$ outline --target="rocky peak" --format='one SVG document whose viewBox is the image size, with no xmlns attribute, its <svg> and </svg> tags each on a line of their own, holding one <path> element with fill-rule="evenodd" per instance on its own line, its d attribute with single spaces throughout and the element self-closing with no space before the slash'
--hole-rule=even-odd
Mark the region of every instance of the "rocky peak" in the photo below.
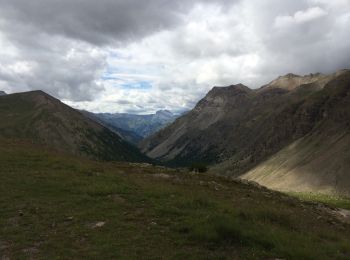
<svg viewBox="0 0 350 260">
<path fill-rule="evenodd" d="M 335 76 L 339 76 L 345 74 L 350 73 L 350 69 L 344 69 L 337 71 L 335 74 Z"/>
<path fill-rule="evenodd" d="M 278 79 L 285 79 L 285 78 L 289 79 L 299 77 L 301 76 L 293 73 L 289 73 L 283 76 L 279 76 Z"/>
<path fill-rule="evenodd" d="M 231 109 L 234 107 L 238 107 L 242 105 L 247 102 L 247 97 L 254 91 L 242 84 L 238 84 L 236 85 L 232 85 L 225 87 L 213 87 L 203 99 L 199 101 L 194 110 L 198 112 L 204 111 L 208 111 L 209 114 L 213 114 L 215 117 L 215 121 L 226 113 L 224 112 Z M 206 115 L 208 118 L 210 116 Z"/>
<path fill-rule="evenodd" d="M 291 73 L 279 77 L 268 84 L 262 87 L 261 90 L 272 89 L 278 88 L 283 89 L 290 91 L 291 91 L 303 85 L 314 83 L 321 80 L 324 80 L 327 76 L 324 75 L 320 73 L 311 74 L 303 76 Z"/>
<path fill-rule="evenodd" d="M 224 87 L 218 87 L 216 86 L 211 89 L 206 96 L 206 98 L 213 98 L 219 96 L 223 98 L 227 97 L 231 97 L 237 95 L 251 92 L 252 90 L 246 86 L 240 83 L 236 85 L 232 85 Z"/>
<path fill-rule="evenodd" d="M 157 114 L 154 114 L 153 119 L 154 120 L 169 121 L 174 119 L 174 115 L 171 111 L 167 110 L 160 110 L 155 113 Z"/>
<path fill-rule="evenodd" d="M 173 113 L 171 111 L 167 110 L 160 110 L 156 112 L 156 115 L 160 116 L 171 117 L 173 116 Z"/>
</svg>

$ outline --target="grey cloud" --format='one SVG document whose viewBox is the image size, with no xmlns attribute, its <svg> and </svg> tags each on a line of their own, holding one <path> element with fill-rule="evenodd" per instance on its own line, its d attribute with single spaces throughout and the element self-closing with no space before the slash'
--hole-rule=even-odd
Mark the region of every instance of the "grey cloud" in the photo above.
<svg viewBox="0 0 350 260">
<path fill-rule="evenodd" d="M 75 101 L 93 100 L 103 88 L 103 84 L 97 84 L 98 79 L 100 78 L 106 65 L 105 56 L 102 51 L 94 50 L 90 45 L 80 45 L 64 39 L 53 39 L 49 37 L 38 37 L 38 40 L 31 39 L 31 44 L 27 45 L 23 42 L 17 45 L 16 54 L 12 59 L 2 57 L 0 52 L 0 57 L 2 65 L 0 67 L 0 79 L 6 84 L 5 88 L 13 92 L 41 89 L 59 98 Z M 26 33 L 21 36 L 25 37 Z"/>
<path fill-rule="evenodd" d="M 131 40 L 138 39 L 151 33 L 174 26 L 182 22 L 183 15 L 196 3 L 201 2 L 209 3 L 217 1 L 205 0 L 199 0 L 195 1 L 185 0 L 180 1 L 164 0 L 151 0 L 145 1 L 133 0 L 32 0 L 0 0 L 0 13 L 2 18 L 12 25 L 21 23 L 26 26 L 35 28 L 40 32 L 44 32 L 51 35 L 56 34 L 75 39 L 86 41 L 90 43 L 99 45 L 112 42 L 116 43 Z"/>
<path fill-rule="evenodd" d="M 330 73 L 339 69 L 350 67 L 350 39 L 344 35 L 350 35 L 350 19 L 347 20 L 343 26 L 339 26 L 339 17 L 346 13 L 350 14 L 350 6 L 346 9 L 327 10 L 327 5 L 310 5 L 324 10 L 324 15 L 320 16 L 302 23 L 293 23 L 288 26 L 280 28 L 274 28 L 272 22 L 264 27 L 260 28 L 259 33 L 268 36 L 266 37 L 261 36 L 265 49 L 262 55 L 264 61 L 260 68 L 260 74 L 264 75 L 269 71 L 274 77 L 277 74 L 283 74 L 289 72 L 304 74 L 314 72 Z M 304 11 L 311 7 L 305 5 L 306 1 L 294 1 L 299 3 L 294 11 L 284 12 L 284 14 L 293 15 L 300 10 Z"/>
<path fill-rule="evenodd" d="M 129 105 L 133 103 L 127 100 L 118 100 L 115 102 L 121 105 Z"/>
</svg>

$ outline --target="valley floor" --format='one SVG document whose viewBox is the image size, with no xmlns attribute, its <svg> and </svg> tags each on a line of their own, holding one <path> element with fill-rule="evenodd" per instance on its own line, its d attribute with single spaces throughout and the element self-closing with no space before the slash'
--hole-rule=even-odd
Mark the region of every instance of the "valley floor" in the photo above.
<svg viewBox="0 0 350 260">
<path fill-rule="evenodd" d="M 95 162 L 54 153 L 20 142 L 0 141 L 0 258 L 5 259 L 121 259 L 129 258 L 202 259 L 350 259 L 350 225 L 333 215 L 329 208 L 319 204 L 304 202 L 292 197 L 257 186 L 242 183 L 224 178 L 202 174 L 191 174 L 184 171 L 155 167 L 146 164 L 108 163 Z"/>
</svg>

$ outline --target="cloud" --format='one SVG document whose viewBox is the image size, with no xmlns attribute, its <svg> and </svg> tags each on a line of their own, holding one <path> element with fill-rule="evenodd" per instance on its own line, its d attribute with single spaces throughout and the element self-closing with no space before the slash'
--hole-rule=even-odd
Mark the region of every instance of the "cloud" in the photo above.
<svg viewBox="0 0 350 260">
<path fill-rule="evenodd" d="M 252 87 L 258 87 L 280 75 L 290 72 L 304 74 L 315 72 L 327 73 L 350 66 L 350 2 L 346 0 L 299 0 L 291 1 L 269 0 L 239 0 L 235 1 L 215 0 L 178 1 L 160 0 L 139 1 L 135 0 L 30 0 L 0 0 L 0 89 L 9 92 L 42 89 L 78 108 L 101 112 L 126 112 L 149 113 L 161 109 L 180 111 L 191 108 L 212 86 L 242 83 Z"/>
<path fill-rule="evenodd" d="M 274 26 L 278 28 L 281 27 L 292 26 L 290 25 L 300 24 L 312 21 L 325 16 L 328 14 L 326 11 L 319 7 L 314 7 L 310 8 L 306 9 L 308 10 L 303 10 L 296 12 L 294 15 L 290 16 L 278 16 L 276 17 Z"/>
<path fill-rule="evenodd" d="M 0 76 L 1 88 L 8 90 L 10 92 L 16 92 L 41 89 L 59 98 L 66 98 L 74 101 L 91 100 L 100 93 L 104 89 L 103 83 L 99 80 L 105 68 L 106 64 L 105 52 L 90 45 L 79 43 L 62 38 L 52 38 L 38 35 L 36 40 L 27 45 L 26 43 L 14 44 L 9 40 L 0 42 Z M 11 46 L 10 48 L 5 46 Z"/>
<path fill-rule="evenodd" d="M 146 1 L 132 0 L 53 0 L 1 0 L 1 6 L 0 13 L 3 18 L 10 23 L 15 24 L 25 24 L 41 32 L 47 33 L 84 41 L 97 45 L 101 45 L 109 43 L 119 43 L 127 40 L 131 41 L 158 31 L 176 26 L 180 23 L 184 21 L 184 16 L 192 6 L 199 2 L 217 2 L 208 0 L 187 1 L 151 0 Z"/>
</svg>

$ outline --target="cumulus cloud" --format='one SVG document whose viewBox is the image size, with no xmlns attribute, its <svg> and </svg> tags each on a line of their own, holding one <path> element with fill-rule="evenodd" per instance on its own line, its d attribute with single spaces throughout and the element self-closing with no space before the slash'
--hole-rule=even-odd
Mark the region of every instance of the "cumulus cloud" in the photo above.
<svg viewBox="0 0 350 260">
<path fill-rule="evenodd" d="M 327 73 L 350 66 L 350 2 L 346 0 L 301 0 L 291 1 L 269 0 L 239 0 L 235 1 L 215 0 L 178 1 L 160 0 L 141 1 L 133 0 L 0 0 L 0 89 L 11 92 L 42 89 L 75 107 L 100 112 L 126 112 L 149 113 L 161 108 L 181 111 L 191 108 L 212 86 L 242 83 L 252 87 L 258 87 L 280 75 L 290 72 L 302 74 L 317 72 Z"/>
<path fill-rule="evenodd" d="M 311 7 L 313 8 L 309 8 L 306 10 L 302 10 L 295 13 L 294 15 L 290 16 L 277 16 L 275 20 L 275 27 L 281 27 L 290 26 L 294 24 L 300 24 L 312 21 L 327 15 L 326 11 L 319 7 Z"/>
<path fill-rule="evenodd" d="M 6 40 L 0 36 L 0 73 L 0 88 L 5 89 L 10 92 L 16 92 L 41 89 L 59 98 L 67 98 L 74 101 L 88 100 L 92 100 L 98 93 L 104 89 L 103 84 L 100 79 L 106 65 L 106 60 L 104 51 L 87 44 L 75 42 L 61 37 L 48 36 L 38 34 L 35 39 L 30 39 L 30 44 L 22 41 L 16 44 L 10 39 Z"/>
</svg>

